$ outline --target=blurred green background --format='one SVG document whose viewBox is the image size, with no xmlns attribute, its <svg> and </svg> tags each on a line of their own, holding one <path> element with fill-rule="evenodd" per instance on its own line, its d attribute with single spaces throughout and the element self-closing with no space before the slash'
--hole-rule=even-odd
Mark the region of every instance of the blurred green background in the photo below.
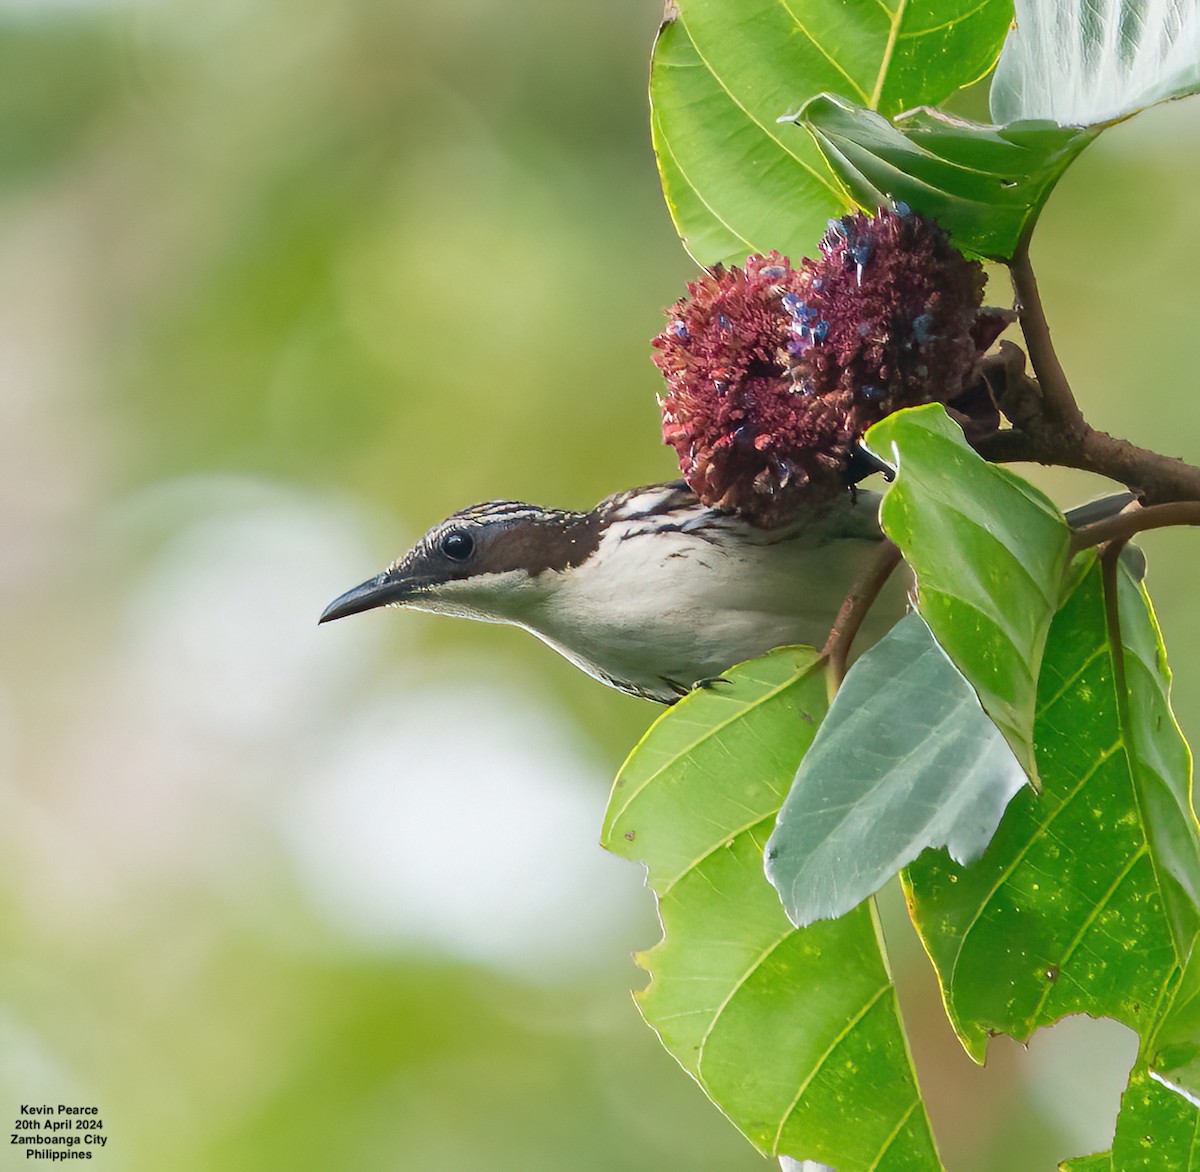
<svg viewBox="0 0 1200 1172">
<path fill-rule="evenodd" d="M 30 1101 L 97 1104 L 110 1142 L 90 1167 L 118 1170 L 730 1170 L 765 1166 L 644 1029 L 627 992 L 641 980 L 629 957 L 658 931 L 638 870 L 603 855 L 596 843 L 610 775 L 656 710 L 598 686 L 521 633 L 416 615 L 376 614 L 317 630 L 324 603 L 384 565 L 432 522 L 473 500 L 506 496 L 573 508 L 674 471 L 659 442 L 649 339 L 692 271 L 661 203 L 646 130 L 645 67 L 659 12 L 654 0 L 559 6 L 527 0 L 352 0 L 336 5 L 277 0 L 0 0 L 0 923 L 0 1120 Z M 1068 175 L 1040 227 L 1034 253 L 1063 358 L 1095 423 L 1171 453 L 1200 460 L 1192 345 L 1200 312 L 1199 103 L 1183 103 L 1110 131 Z M 1068 1022 L 1024 1050 L 999 1041 L 984 1072 L 958 1053 L 893 893 L 889 921 L 914 1046 L 951 1168 L 1030 1169 L 1106 1144 L 1133 1039 L 1111 1023 Z M 1192 533 L 1150 537 L 1151 582 L 1179 672 L 1176 701 L 1186 730 L 1200 732 Z M 1066 505 L 1094 492 L 1084 478 L 1042 478 Z"/>
</svg>

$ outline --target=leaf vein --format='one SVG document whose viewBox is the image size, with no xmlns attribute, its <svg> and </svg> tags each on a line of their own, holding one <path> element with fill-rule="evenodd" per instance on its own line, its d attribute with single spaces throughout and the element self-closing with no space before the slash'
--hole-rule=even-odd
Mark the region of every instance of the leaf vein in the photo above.
<svg viewBox="0 0 1200 1172">
<path fill-rule="evenodd" d="M 868 105 L 871 110 L 877 110 L 879 105 L 887 73 L 890 67 L 899 34 L 900 27 L 907 9 L 908 0 L 901 0 L 892 18 L 887 41 L 881 61 L 874 88 Z"/>
<path fill-rule="evenodd" d="M 868 1167 L 867 1172 L 875 1172 L 886 1154 L 890 1149 L 904 1127 L 915 1111 L 922 1104 L 919 1094 L 901 1116 L 896 1126 L 885 1140 L 877 1155 Z"/>
<path fill-rule="evenodd" d="M 854 79 L 848 71 L 821 43 L 802 21 L 786 0 L 777 0 L 780 6 L 790 18 L 798 29 L 813 46 L 848 83 L 854 90 L 858 98 L 865 103 L 868 99 L 867 91 Z M 887 11 L 886 6 L 880 5 Z"/>
<path fill-rule="evenodd" d="M 1089 930 L 1143 857 L 1150 851 L 1148 846 L 1144 841 L 1142 846 L 1131 856 L 1108 889 L 1099 899 L 1061 955 L 1056 967 L 1061 970 L 1065 967 Z M 1031 1020 L 1037 1021 L 1054 986 L 1048 981 L 1031 1015 Z"/>
<path fill-rule="evenodd" d="M 802 681 L 820 661 L 815 660 L 799 672 L 790 675 L 787 679 L 745 704 L 738 703 L 733 713 L 716 725 L 704 725 L 701 734 L 685 746 L 668 757 L 632 789 L 625 801 L 610 820 L 610 825 L 615 828 L 630 806 L 648 786 L 680 760 L 740 719 Z M 759 816 L 766 817 L 769 810 Z M 746 828 L 741 826 L 737 833 Z"/>
<path fill-rule="evenodd" d="M 1110 748 L 1099 755 L 1092 767 L 1080 779 L 1058 807 L 1047 815 L 1039 824 L 992 885 L 960 937 L 946 987 L 953 988 L 958 966 L 964 952 L 967 939 L 984 914 L 991 902 L 1032 848 L 1047 830 L 1050 825 L 1068 806 L 1113 754 L 1123 746 L 1123 741 L 1118 739 Z"/>
<path fill-rule="evenodd" d="M 786 931 L 763 950 L 739 978 L 721 1003 L 717 1006 L 712 1018 L 705 1030 L 699 1045 L 696 1060 L 696 1068 L 703 1079 L 702 1066 L 706 1047 L 715 1029 L 734 998 L 745 984 L 771 955 L 779 947 L 797 931 L 789 922 Z"/>
<path fill-rule="evenodd" d="M 751 124 L 755 126 L 786 155 L 794 160 L 818 182 L 829 190 L 840 204 L 843 196 L 840 191 L 830 180 L 794 151 L 775 133 L 752 114 L 734 94 L 703 53 L 693 37 L 693 47 L 713 79 Z"/>
<path fill-rule="evenodd" d="M 659 136 L 659 149 L 666 152 L 679 176 L 713 218 L 724 228 L 744 245 L 748 253 L 758 251 L 753 243 L 734 227 L 711 205 L 691 178 L 673 150 L 666 134 L 662 132 Z M 661 129 L 661 119 L 659 123 Z"/>
<path fill-rule="evenodd" d="M 852 1018 L 846 1024 L 815 1063 L 812 1069 L 802 1081 L 788 1109 L 782 1118 L 775 1137 L 774 1150 L 778 1150 L 784 1130 L 789 1119 L 794 1115 L 805 1092 L 823 1068 L 837 1048 L 891 987 L 890 982 L 885 982 Z"/>
</svg>

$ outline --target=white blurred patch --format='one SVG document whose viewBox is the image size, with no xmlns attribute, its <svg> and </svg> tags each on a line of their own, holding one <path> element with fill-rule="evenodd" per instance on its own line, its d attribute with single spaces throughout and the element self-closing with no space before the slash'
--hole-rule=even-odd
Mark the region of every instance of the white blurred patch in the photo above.
<svg viewBox="0 0 1200 1172">
<path fill-rule="evenodd" d="M 1132 1030 L 1112 1020 L 1072 1016 L 1035 1035 L 1030 1044 L 1026 1071 L 1030 1091 L 1044 1112 L 1059 1124 L 1072 1143 L 1062 1156 L 1105 1150 L 1112 1142 L 1120 1099 L 1137 1053 L 1138 1039 Z"/>
<path fill-rule="evenodd" d="M 90 1098 L 80 1085 L 77 1076 L 60 1057 L 55 1054 L 47 1042 L 33 1031 L 10 1005 L 0 1003 L 0 1093 L 6 1103 L 26 1103 L 30 1104 L 97 1101 L 94 1092 Z"/>
<path fill-rule="evenodd" d="M 99 538 L 111 560 L 138 565 L 106 644 L 57 678 L 55 736 L 44 744 L 42 761 L 29 763 L 11 797 L 23 812 L 19 843 L 31 850 L 30 874 L 44 881 L 39 896 L 75 906 L 133 894 L 150 876 L 229 875 L 235 887 L 264 856 L 263 837 L 274 835 L 280 800 L 298 769 L 337 728 L 342 706 L 382 659 L 382 646 L 369 623 L 337 633 L 316 625 L 323 605 L 375 565 L 361 514 L 336 501 L 245 478 L 203 477 L 156 486 L 125 503 Z"/>
<path fill-rule="evenodd" d="M 369 622 L 333 633 L 316 625 L 326 602 L 384 566 L 385 556 L 368 552 L 363 517 L 326 499 L 248 480 L 215 477 L 173 484 L 138 504 L 140 529 L 174 526 L 129 600 L 118 640 L 151 714 L 196 737 L 267 741 L 293 728 L 303 730 L 342 692 L 378 643 Z"/>
<path fill-rule="evenodd" d="M 611 953 L 618 924 L 626 922 L 641 881 L 636 870 L 604 854 L 597 842 L 606 793 L 606 772 L 587 760 L 544 703 L 500 682 L 470 683 L 471 665 L 464 664 L 462 684 L 408 690 L 395 687 L 359 713 L 299 790 L 289 827 L 302 874 L 318 906 L 343 930 L 375 944 L 418 945 L 535 976 L 570 962 L 587 965 Z"/>
<path fill-rule="evenodd" d="M 609 775 L 544 697 L 471 658 L 430 663 L 408 641 L 409 615 L 377 612 L 318 628 L 317 618 L 329 600 L 383 567 L 406 543 L 398 532 L 386 552 L 367 529 L 396 530 L 334 500 L 251 479 L 213 476 L 168 482 L 130 498 L 95 537 L 97 547 L 130 578 L 111 630 L 90 629 L 97 642 L 87 663 L 61 676 L 56 731 L 37 767 L 0 795 L 15 835 L 28 899 L 40 909 L 98 910 L 194 881 L 223 890 L 238 917 L 278 931 L 275 879 L 281 864 L 298 873 L 301 890 L 340 932 L 375 949 L 431 949 L 529 975 L 609 956 L 642 892 L 639 871 L 606 855 L 597 844 Z M 0 760 L 6 740 L 0 706 Z"/>
</svg>

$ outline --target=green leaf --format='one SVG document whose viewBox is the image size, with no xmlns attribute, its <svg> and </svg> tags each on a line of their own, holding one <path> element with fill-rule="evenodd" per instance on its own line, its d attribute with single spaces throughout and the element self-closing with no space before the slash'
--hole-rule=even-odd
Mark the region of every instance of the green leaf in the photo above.
<svg viewBox="0 0 1200 1172">
<path fill-rule="evenodd" d="M 1016 0 L 1016 24 L 1007 40 L 996 70 L 990 94 L 992 116 L 1001 123 L 1026 119 L 1049 119 L 1063 126 L 1089 126 L 1121 119 L 1157 102 L 1194 93 L 1200 88 L 1200 6 L 1192 1 L 1147 4 L 1146 0 L 1113 0 L 1099 5 L 1093 0 Z"/>
<path fill-rule="evenodd" d="M 926 847 L 945 845 L 953 858 L 964 864 L 978 857 L 990 841 L 1007 803 L 1026 781 L 1023 771 L 998 730 L 981 708 L 975 692 L 937 644 L 919 614 L 904 617 L 889 635 L 863 655 L 850 670 L 798 771 L 767 848 L 767 873 L 794 924 L 841 916 L 874 892 Z"/>
<path fill-rule="evenodd" d="M 726 673 L 731 683 L 693 692 L 658 720 L 624 765 L 614 788 L 603 834 L 604 846 L 625 857 L 644 861 L 658 900 L 665 939 L 637 960 L 652 976 L 637 1002 L 666 1047 L 749 1139 L 762 1151 L 830 1163 L 843 1172 L 858 1169 L 940 1169 L 900 1024 L 896 999 L 877 934 L 873 908 L 866 904 L 844 918 L 797 930 L 790 924 L 763 872 L 762 853 L 777 810 L 825 709 L 826 686 L 822 663 L 810 648 L 785 648 Z"/>
<path fill-rule="evenodd" d="M 1124 0 L 1098 5 L 1091 0 L 1016 0 L 1017 21 L 1000 57 L 990 94 L 995 126 L 964 122 L 924 108 L 890 120 L 869 103 L 837 86 L 806 104 L 795 119 L 809 129 L 831 169 L 859 205 L 869 210 L 896 199 L 937 220 L 964 250 L 995 260 L 1008 260 L 1031 230 L 1057 181 L 1077 156 L 1103 129 L 1153 103 L 1200 91 L 1200 4 L 1147 4 L 1142 0 Z"/>
<path fill-rule="evenodd" d="M 948 1015 L 969 1054 L 981 1062 L 989 1034 L 1001 1032 L 1026 1041 L 1034 1030 L 1075 1012 L 1110 1017 L 1149 1037 L 1167 1005 L 1197 927 L 1196 893 L 1200 888 L 1197 828 L 1188 803 L 1191 761 L 1168 704 L 1169 681 L 1159 635 L 1146 594 L 1122 564 L 1117 576 L 1124 656 L 1116 657 L 1109 636 L 1101 571 L 1090 553 L 1079 560 L 1092 568 L 1077 576 L 1050 630 L 1039 685 L 1036 739 L 1044 792 L 1023 791 L 1013 800 L 985 857 L 966 870 L 931 852 L 921 857 L 904 876 L 914 920 L 938 974 Z M 1123 660 L 1128 703 L 1117 672 Z"/>
<path fill-rule="evenodd" d="M 942 99 L 984 74 L 996 59 L 1012 15 L 1011 0 L 911 0 L 890 4 L 874 0 L 851 0 L 833 5 L 824 0 L 679 0 L 680 16 L 664 25 L 656 45 L 651 77 L 652 133 L 668 206 L 687 249 L 701 264 L 740 263 L 748 253 L 777 249 L 797 259 L 813 251 L 829 217 L 849 211 L 850 203 L 812 140 L 777 121 L 822 91 L 836 92 L 886 114 Z"/>
<path fill-rule="evenodd" d="M 1030 231 L 1055 185 L 1069 165 L 1100 130 L 1065 128 L 1046 122 L 1024 122 L 1005 127 L 991 127 L 948 118 L 925 108 L 893 121 L 825 94 L 807 103 L 796 119 L 809 130 L 835 173 L 859 205 L 870 210 L 897 200 L 938 221 L 962 250 L 996 260 L 1009 260 L 1023 237 Z"/>
<path fill-rule="evenodd" d="M 899 470 L 881 506 L 881 523 L 916 575 L 919 610 L 942 648 L 975 689 L 986 712 L 1000 729 L 1029 777 L 1037 779 L 1032 739 L 1038 668 L 1046 635 L 1057 605 L 1069 541 L 1067 525 L 1054 505 L 1026 481 L 978 457 L 939 404 L 894 413 L 866 433 L 868 447 Z"/>
<path fill-rule="evenodd" d="M 1059 1165 L 1060 1172 L 1112 1172 L 1112 1157 L 1110 1151 L 1074 1159 L 1064 1162 Z"/>
<path fill-rule="evenodd" d="M 1158 1076 L 1189 1094 L 1200 1098 L 1200 951 L 1193 949 L 1170 1008 L 1155 1032 L 1151 1049 L 1150 1066 Z"/>
<path fill-rule="evenodd" d="M 1164 1172 L 1191 1172 L 1200 1168 L 1200 1112 L 1192 1101 L 1156 1081 L 1146 1069 L 1135 1069 L 1123 1098 L 1118 1116 L 1112 1151 L 1112 1167 L 1123 1172 Z"/>
</svg>

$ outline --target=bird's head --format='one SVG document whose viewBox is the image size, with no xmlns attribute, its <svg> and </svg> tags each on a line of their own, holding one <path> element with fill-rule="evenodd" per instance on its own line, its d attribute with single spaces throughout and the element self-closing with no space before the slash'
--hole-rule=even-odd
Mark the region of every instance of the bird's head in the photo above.
<svg viewBox="0 0 1200 1172">
<path fill-rule="evenodd" d="M 387 569 L 335 599 L 320 616 L 321 623 L 385 605 L 396 605 L 487 621 L 521 621 L 540 601 L 559 575 L 583 562 L 595 549 L 600 537 L 600 522 L 591 514 L 549 510 L 516 502 L 491 501 L 460 511 L 434 527 Z"/>
</svg>

